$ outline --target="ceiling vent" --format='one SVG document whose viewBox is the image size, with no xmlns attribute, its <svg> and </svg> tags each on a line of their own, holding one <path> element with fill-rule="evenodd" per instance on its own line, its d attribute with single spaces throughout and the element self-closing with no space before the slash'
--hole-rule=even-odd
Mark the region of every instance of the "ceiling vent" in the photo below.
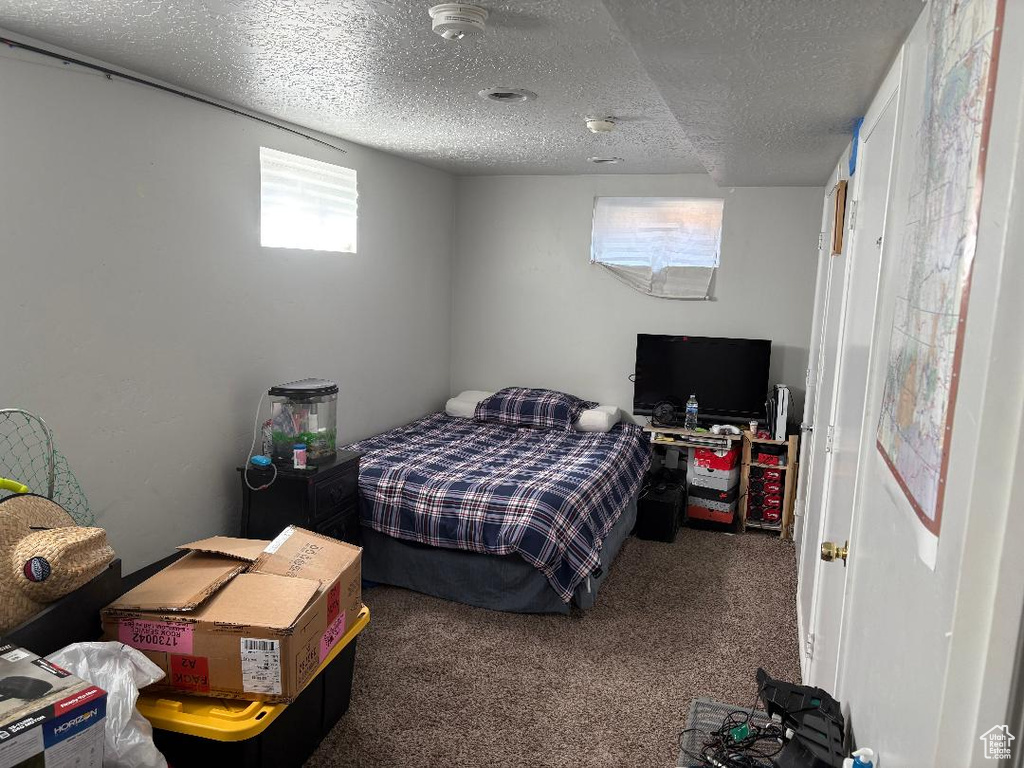
<svg viewBox="0 0 1024 768">
<path fill-rule="evenodd" d="M 518 88 L 512 88 L 496 87 L 479 91 L 478 95 L 482 98 L 493 101 L 511 104 L 522 103 L 527 101 L 531 101 L 537 98 L 537 94 L 529 90 Z"/>
<path fill-rule="evenodd" d="M 442 3 L 429 8 L 433 32 L 448 40 L 461 40 L 471 34 L 482 32 L 486 27 L 488 12 L 484 9 L 474 5 L 459 3 Z"/>
</svg>

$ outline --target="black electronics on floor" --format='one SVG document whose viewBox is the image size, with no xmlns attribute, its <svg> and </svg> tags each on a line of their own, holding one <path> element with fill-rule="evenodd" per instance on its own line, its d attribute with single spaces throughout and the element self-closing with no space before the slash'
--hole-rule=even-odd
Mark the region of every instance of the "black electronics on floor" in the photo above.
<svg viewBox="0 0 1024 768">
<path fill-rule="evenodd" d="M 686 499 L 686 483 L 664 482 L 650 485 L 639 499 L 637 522 L 635 532 L 638 538 L 666 542 L 673 542 L 679 528 Z"/>
<path fill-rule="evenodd" d="M 776 768 L 843 768 L 845 754 L 844 747 L 845 725 L 839 702 L 822 689 L 774 680 L 760 667 L 756 674 L 759 698 L 764 704 L 764 711 L 720 704 L 706 700 L 697 700 L 698 707 L 692 707 L 686 728 L 679 734 L 680 765 L 705 768 L 734 768 L 760 766 Z M 722 724 L 708 720 L 708 712 L 717 713 Z"/>
<path fill-rule="evenodd" d="M 842 768 L 845 753 L 844 746 L 845 724 L 839 703 L 823 689 L 787 683 L 770 678 L 764 670 L 759 668 L 757 672 L 759 695 L 769 716 L 781 721 L 782 726 L 792 732 L 779 753 L 773 757 L 774 764 L 780 768 Z"/>
</svg>

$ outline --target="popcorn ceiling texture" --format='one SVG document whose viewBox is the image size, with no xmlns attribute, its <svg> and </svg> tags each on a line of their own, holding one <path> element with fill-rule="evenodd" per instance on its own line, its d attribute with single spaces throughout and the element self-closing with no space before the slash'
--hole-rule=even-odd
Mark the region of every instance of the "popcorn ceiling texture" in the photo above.
<svg viewBox="0 0 1024 768">
<path fill-rule="evenodd" d="M 59 0 L 0 0 L 0 27 L 291 122 L 461 174 L 570 173 L 687 173 L 708 170 L 720 184 L 821 184 L 845 144 L 851 122 L 861 112 L 921 5 L 920 0 L 873 0 L 851 4 L 842 0 L 750 0 L 724 3 L 647 0 L 526 0 L 484 4 L 492 12 L 485 33 L 458 43 L 447 43 L 431 32 L 426 2 L 408 0 Z M 481 101 L 475 93 L 491 86 L 522 87 L 539 93 L 537 101 L 518 106 Z M 583 122 L 588 114 L 619 116 L 619 129 L 603 137 L 588 133 Z M 596 154 L 626 157 L 620 166 L 593 166 L 585 159 Z"/>
<path fill-rule="evenodd" d="M 705 0 L 644 0 L 644 13 L 637 13 L 635 0 L 605 0 L 605 4 L 664 97 L 705 168 L 720 186 L 780 186 L 822 183 L 849 142 L 853 121 L 863 114 L 901 44 L 924 6 L 922 0 L 733 0 L 724 3 Z"/>
</svg>

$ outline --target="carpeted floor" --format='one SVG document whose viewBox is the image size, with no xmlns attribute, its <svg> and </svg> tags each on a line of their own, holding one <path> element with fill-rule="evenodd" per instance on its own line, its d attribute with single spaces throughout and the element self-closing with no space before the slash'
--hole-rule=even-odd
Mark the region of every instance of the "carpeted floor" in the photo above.
<svg viewBox="0 0 1024 768">
<path fill-rule="evenodd" d="M 351 709 L 307 764 L 307 768 L 389 766 L 572 766 L 675 766 L 678 739 L 691 699 L 702 696 L 728 702 L 751 703 L 755 693 L 754 672 L 760 664 L 775 678 L 799 680 L 795 607 L 796 566 L 793 545 L 757 532 L 738 536 L 684 529 L 673 545 L 628 538 L 592 610 L 566 617 L 507 614 L 469 607 L 396 588 L 378 587 L 363 594 L 371 610 L 371 623 L 359 638 Z"/>
</svg>

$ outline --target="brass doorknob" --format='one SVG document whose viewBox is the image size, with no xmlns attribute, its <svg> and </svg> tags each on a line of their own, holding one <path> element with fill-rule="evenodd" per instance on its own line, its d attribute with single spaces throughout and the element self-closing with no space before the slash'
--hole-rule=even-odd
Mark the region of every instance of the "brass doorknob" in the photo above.
<svg viewBox="0 0 1024 768">
<path fill-rule="evenodd" d="M 821 544 L 820 556 L 823 561 L 830 562 L 836 559 L 842 559 L 845 567 L 849 552 L 848 541 L 844 543 L 841 547 L 830 541 L 826 541 Z"/>
</svg>

